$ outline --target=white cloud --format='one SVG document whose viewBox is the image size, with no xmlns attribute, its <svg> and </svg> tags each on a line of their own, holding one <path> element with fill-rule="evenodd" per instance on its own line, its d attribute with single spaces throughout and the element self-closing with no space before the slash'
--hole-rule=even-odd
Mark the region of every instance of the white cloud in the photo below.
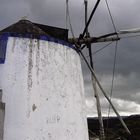
<svg viewBox="0 0 140 140">
<path fill-rule="evenodd" d="M 138 104 L 132 101 L 128 101 L 121 99 L 117 99 L 113 98 L 112 101 L 112 102 L 117 110 L 120 114 L 121 115 L 123 116 L 126 115 L 138 114 L 140 111 L 140 104 Z M 96 102 L 94 98 L 93 100 L 91 99 L 90 99 L 86 101 L 87 107 L 87 112 L 88 116 L 97 116 L 96 106 Z M 101 108 L 103 116 L 107 116 L 108 114 L 109 105 L 106 99 L 105 98 L 101 98 L 100 103 L 101 101 Z M 116 116 L 116 115 L 112 109 L 111 110 L 110 116 Z"/>
</svg>

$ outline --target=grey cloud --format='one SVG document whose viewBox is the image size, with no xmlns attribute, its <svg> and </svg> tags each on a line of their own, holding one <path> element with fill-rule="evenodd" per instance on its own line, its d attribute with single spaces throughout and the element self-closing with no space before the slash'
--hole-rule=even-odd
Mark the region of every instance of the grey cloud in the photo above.
<svg viewBox="0 0 140 140">
<path fill-rule="evenodd" d="M 139 112 L 140 110 L 140 105 L 135 103 L 136 102 L 123 100 L 121 99 L 117 99 L 113 98 L 112 101 L 115 107 L 120 114 L 123 115 L 135 114 Z M 90 117 L 91 116 L 97 116 L 97 114 L 95 100 L 94 100 L 90 98 L 90 99 L 87 100 L 87 105 L 86 109 Z M 101 106 L 102 114 L 105 116 L 107 116 L 109 109 L 109 105 L 105 98 L 101 98 Z M 110 116 L 116 116 L 116 115 L 112 109 L 112 107 L 110 111 Z"/>
<path fill-rule="evenodd" d="M 113 94 L 112 96 L 119 99 L 124 99 L 129 101 L 133 101 L 139 103 L 140 105 L 140 101 L 139 98 L 138 98 L 134 100 L 133 95 L 135 98 L 135 94 L 139 93 L 140 89 L 139 80 L 139 78 L 135 73 L 130 75 L 126 77 L 125 77 L 121 75 L 116 76 L 114 82 Z M 112 78 L 109 74 L 108 76 L 104 75 L 101 79 L 101 83 L 103 87 L 107 93 L 110 93 L 111 85 L 111 80 Z"/>
<path fill-rule="evenodd" d="M 28 19 L 34 22 L 65 28 L 65 11 L 66 9 L 65 4 L 65 0 L 58 0 L 60 1 L 52 0 L 9 0 L 0 0 L 1 5 L 0 6 L 0 18 L 1 16 L 0 29 L 1 29 L 12 24 L 16 22 L 24 16 L 28 15 Z M 139 94 L 140 90 L 140 83 L 139 85 L 140 77 L 139 73 L 140 69 L 140 61 L 139 57 L 140 51 L 139 43 L 140 45 L 139 37 L 135 38 L 122 39 L 120 42 L 119 40 L 118 49 L 116 69 L 116 79 L 114 85 L 114 91 L 113 95 L 118 101 L 121 99 L 126 99 L 130 103 L 135 102 L 136 106 L 139 106 L 138 103 L 140 104 Z M 114 18 L 115 24 L 118 30 L 131 28 L 140 27 L 140 16 L 139 12 L 140 6 L 140 1 L 136 0 L 123 1 L 121 0 L 108 0 L 113 18 Z M 95 68 L 97 74 L 105 90 L 109 93 L 110 89 L 111 79 L 113 66 L 114 50 L 115 43 L 114 43 L 108 47 L 97 54 L 93 56 L 94 60 Z M 98 36 L 104 34 L 109 33 L 114 31 L 107 9 L 104 1 L 102 1 L 96 12 L 90 25 L 89 30 L 92 36 Z M 78 1 L 70 0 L 70 11 L 72 23 L 75 35 L 78 36 L 83 31 L 84 25 L 84 0 L 76 0 Z M 90 76 L 90 72 L 85 64 L 82 59 L 82 65 L 84 77 L 85 85 L 85 95 L 88 103 L 93 97 L 93 91 Z M 93 52 L 105 45 L 105 43 L 98 44 L 92 44 Z M 89 13 L 90 13 L 96 1 L 89 0 Z M 84 51 L 85 56 L 89 54 L 86 49 Z M 94 113 L 96 113 L 95 100 L 94 102 Z M 99 91 L 101 98 L 103 97 Z M 89 109 L 88 111 L 89 115 L 90 113 Z M 122 106 L 120 106 L 121 111 Z"/>
<path fill-rule="evenodd" d="M 122 115 L 137 114 L 135 113 L 140 111 L 140 105 L 135 103 L 136 102 L 130 102 L 125 100 L 119 99 L 117 99 L 113 98 L 112 101 L 114 105 L 118 112 L 120 112 L 121 116 Z M 97 111 L 93 110 L 94 107 L 94 109 L 96 108 L 95 101 L 91 99 L 90 98 L 87 102 L 87 111 L 89 112 L 90 116 L 95 116 L 97 115 Z M 105 98 L 101 98 L 101 106 L 102 114 L 106 116 L 108 113 L 109 109 L 109 105 Z M 111 107 L 110 114 L 111 116 L 115 116 L 113 115 L 117 116 L 116 115 L 112 109 Z"/>
<path fill-rule="evenodd" d="M 140 90 L 140 85 L 139 83 L 140 77 L 139 73 L 140 69 L 139 50 L 140 52 L 139 45 L 140 41 L 138 36 L 137 38 L 133 38 L 123 39 L 119 42 L 118 47 L 117 60 L 116 69 L 116 73 L 115 75 L 117 80 L 114 81 L 114 90 L 113 95 L 116 99 L 116 101 L 121 99 L 125 99 L 127 103 L 128 104 L 132 105 L 132 109 L 130 105 L 126 110 L 128 110 L 126 112 L 136 113 L 138 110 L 133 108 L 138 108 L 138 107 L 140 103 L 140 98 L 136 98 L 134 97 L 139 97 L 138 94 Z M 111 1 L 107 0 L 111 5 L 111 9 L 114 20 L 118 30 L 121 29 L 125 29 L 139 27 L 140 25 L 140 18 L 138 13 L 139 9 L 140 2 L 138 1 L 128 1 L 126 4 L 126 1 Z M 104 89 L 109 93 L 110 93 L 112 71 L 113 67 L 114 51 L 115 43 L 114 43 L 108 47 L 101 52 L 96 55 L 94 55 L 94 61 L 96 72 L 102 84 L 102 83 L 103 77 L 105 82 L 103 85 Z M 93 35 L 100 35 L 106 33 L 112 32 L 114 31 L 106 13 L 105 14 L 106 8 L 102 2 L 102 6 L 100 6 L 95 16 L 96 21 L 95 19 L 94 21 L 90 27 L 90 31 L 91 31 Z M 89 102 L 91 102 L 89 98 L 93 96 L 92 93 L 93 92 L 90 78 L 90 74 L 89 70 L 85 68 L 85 64 L 83 65 L 84 69 L 83 70 L 86 88 L 86 95 L 88 98 Z M 106 44 L 93 44 L 93 50 L 94 52 Z M 123 106 L 119 106 L 119 110 L 123 113 Z M 101 98 L 103 97 L 100 91 L 99 92 Z M 118 80 L 118 75 L 120 78 L 120 80 Z M 102 75 L 107 75 L 105 77 Z M 93 107 L 95 109 L 96 109 L 94 105 Z M 87 53 L 84 54 L 87 55 Z M 107 108 L 107 106 L 104 107 Z M 109 75 L 109 80 L 108 78 Z"/>
<path fill-rule="evenodd" d="M 136 102 L 130 102 L 125 100 L 119 99 L 120 100 L 116 99 L 112 99 L 112 101 L 114 105 L 117 109 L 119 112 L 133 112 L 134 113 L 139 111 L 140 109 L 139 110 L 140 105 L 135 103 Z M 102 101 L 102 106 L 106 106 L 107 109 L 108 105 L 104 102 L 106 101 Z"/>
<path fill-rule="evenodd" d="M 125 75 L 130 74 L 132 72 L 137 72 L 135 73 L 139 74 L 140 67 L 139 54 L 140 53 L 139 46 L 139 40 L 138 38 L 136 39 L 123 40 L 118 44 L 117 57 L 116 68 L 116 72 Z M 95 64 L 96 68 L 99 73 L 103 73 L 102 72 L 107 74 L 110 73 L 110 74 L 112 73 L 114 57 L 114 50 L 115 44 L 111 44 L 108 48 L 105 49 L 101 52 L 96 55 L 95 54 L 94 60 L 95 58 Z M 103 44 L 102 46 L 104 46 Z"/>
<path fill-rule="evenodd" d="M 0 25 L 0 29 L 4 28 L 16 22 L 24 16 L 27 16 L 30 12 L 30 10 L 28 4 L 24 1 L 12 0 L 8 1 L 10 0 L 0 0 L 0 16 L 2 20 L 1 21 Z"/>
</svg>

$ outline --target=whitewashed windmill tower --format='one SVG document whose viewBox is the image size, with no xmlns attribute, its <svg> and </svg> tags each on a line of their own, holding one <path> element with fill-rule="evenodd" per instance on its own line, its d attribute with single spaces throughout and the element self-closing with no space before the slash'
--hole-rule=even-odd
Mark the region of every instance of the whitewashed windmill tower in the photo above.
<svg viewBox="0 0 140 140">
<path fill-rule="evenodd" d="M 74 49 L 74 47 L 67 43 L 67 30 L 62 29 L 33 23 L 26 20 L 22 20 L 5 29 L 0 32 L 0 88 L 3 92 L 2 99 L 5 104 L 5 112 L 3 133 L 1 135 L 1 140 L 88 140 L 88 133 L 86 116 L 85 112 L 83 108 L 83 97 L 84 91 L 83 80 L 80 61 L 79 55 Z"/>
</svg>

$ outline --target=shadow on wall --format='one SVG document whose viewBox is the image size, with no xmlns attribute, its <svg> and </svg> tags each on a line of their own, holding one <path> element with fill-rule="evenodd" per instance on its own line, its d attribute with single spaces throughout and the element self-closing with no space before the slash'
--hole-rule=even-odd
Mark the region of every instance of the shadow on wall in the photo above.
<svg viewBox="0 0 140 140">
<path fill-rule="evenodd" d="M 2 91 L 0 88 L 0 140 L 3 140 L 4 126 L 5 110 L 5 103 L 2 102 Z"/>
</svg>

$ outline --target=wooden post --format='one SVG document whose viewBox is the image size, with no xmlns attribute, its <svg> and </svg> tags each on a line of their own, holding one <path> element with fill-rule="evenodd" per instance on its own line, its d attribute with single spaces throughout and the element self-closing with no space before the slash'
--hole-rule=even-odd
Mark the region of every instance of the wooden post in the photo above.
<svg viewBox="0 0 140 140">
<path fill-rule="evenodd" d="M 91 72 L 91 77 L 94 93 L 94 95 L 96 99 L 96 103 L 98 116 L 100 127 L 100 140 L 105 140 L 104 128 L 102 116 L 101 109 L 100 101 L 99 96 L 97 91 L 96 82 Z M 87 46 L 89 50 L 90 62 L 91 68 L 94 69 L 93 61 L 92 54 L 91 43 L 87 43 Z M 87 8 L 88 4 L 87 0 L 85 0 L 85 26 L 87 23 Z M 86 33 L 86 37 L 90 37 L 90 35 L 88 31 L 88 29 L 87 27 Z"/>
</svg>

